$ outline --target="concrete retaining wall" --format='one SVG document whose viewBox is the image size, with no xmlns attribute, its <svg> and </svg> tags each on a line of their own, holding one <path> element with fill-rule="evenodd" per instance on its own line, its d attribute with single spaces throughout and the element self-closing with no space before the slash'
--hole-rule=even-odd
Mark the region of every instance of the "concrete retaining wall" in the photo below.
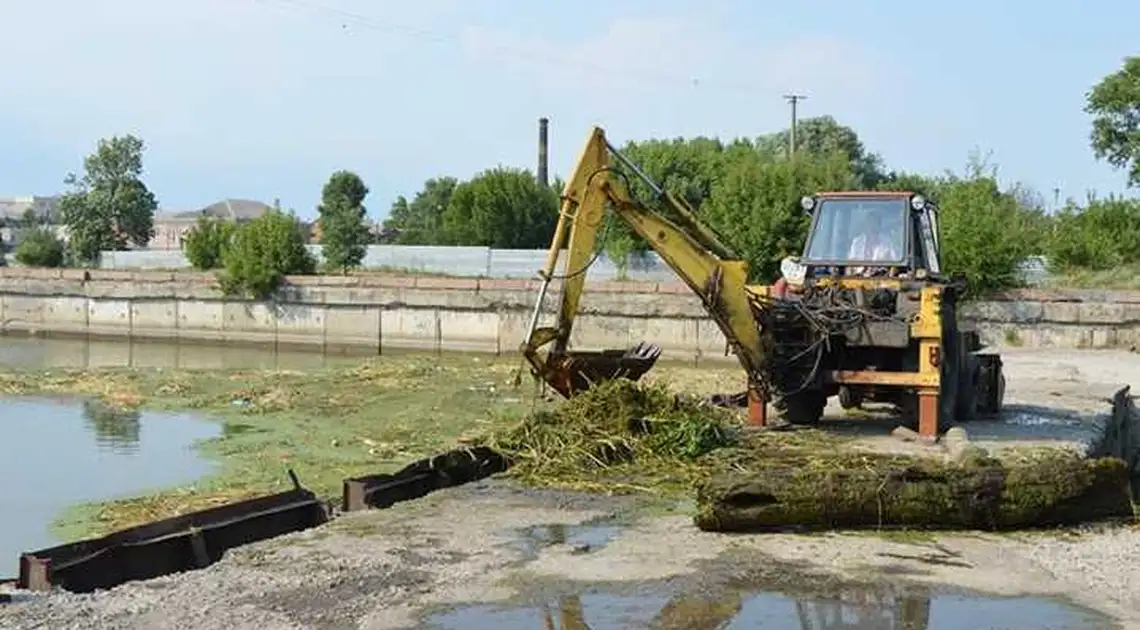
<svg viewBox="0 0 1140 630">
<path fill-rule="evenodd" d="M 330 349 L 348 347 L 377 354 L 389 349 L 451 350 L 513 353 L 524 336 L 537 288 L 536 281 L 377 275 L 295 277 L 275 301 L 266 303 L 229 299 L 221 294 L 210 274 L 187 272 L 148 272 L 12 269 L 0 269 L 0 320 L 7 331 L 81 336 L 296 346 Z M 584 299 L 573 342 L 579 347 L 627 347 L 645 339 L 661 345 L 666 359 L 690 361 L 725 360 L 725 340 L 687 288 L 673 283 L 594 282 Z M 1046 291 L 1031 290 L 1001 295 L 991 301 L 970 305 L 966 312 L 979 324 L 988 342 L 996 344 L 1082 348 L 1140 347 L 1140 292 Z M 557 301 L 555 286 L 546 311 Z"/>
</svg>

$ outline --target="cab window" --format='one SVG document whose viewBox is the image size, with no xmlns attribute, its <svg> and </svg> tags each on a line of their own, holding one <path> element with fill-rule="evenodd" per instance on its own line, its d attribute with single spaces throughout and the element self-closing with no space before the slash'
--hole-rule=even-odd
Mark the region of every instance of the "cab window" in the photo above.
<svg viewBox="0 0 1140 630">
<path fill-rule="evenodd" d="M 881 200 L 845 199 L 822 199 L 815 211 L 814 230 L 809 241 L 804 258 L 809 261 L 832 262 L 851 262 L 898 263 L 905 258 L 905 228 L 908 208 L 906 199 Z"/>
</svg>

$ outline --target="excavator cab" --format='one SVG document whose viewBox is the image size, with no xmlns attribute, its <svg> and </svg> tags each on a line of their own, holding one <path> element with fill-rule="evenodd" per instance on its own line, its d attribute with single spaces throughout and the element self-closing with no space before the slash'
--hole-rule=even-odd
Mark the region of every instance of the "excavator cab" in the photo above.
<svg viewBox="0 0 1140 630">
<path fill-rule="evenodd" d="M 922 196 L 909 192 L 827 192 L 801 199 L 802 209 L 811 215 L 811 224 L 802 255 L 785 261 L 782 270 L 788 283 L 797 286 L 809 279 L 832 277 L 879 277 L 910 278 L 936 276 L 941 273 L 937 207 Z"/>
</svg>

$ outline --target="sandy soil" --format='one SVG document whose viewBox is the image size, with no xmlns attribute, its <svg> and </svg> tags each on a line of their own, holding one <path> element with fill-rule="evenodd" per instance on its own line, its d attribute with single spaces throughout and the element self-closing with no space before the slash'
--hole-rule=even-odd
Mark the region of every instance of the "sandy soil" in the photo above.
<svg viewBox="0 0 1140 630">
<path fill-rule="evenodd" d="M 1001 595 L 1030 594 L 1061 597 L 1108 615 L 1130 629 L 1140 625 L 1140 529 L 1100 528 L 1062 535 L 950 535 L 934 541 L 883 538 L 857 534 L 816 536 L 778 535 L 732 536 L 699 532 L 686 513 L 633 511 L 629 500 L 519 490 L 498 482 L 481 482 L 382 511 L 348 515 L 324 527 L 235 550 L 211 568 L 129 585 L 89 596 L 58 593 L 0 607 L 0 628 L 183 628 L 231 630 L 285 628 L 419 628 L 425 616 L 443 607 L 465 603 L 507 601 L 538 589 L 562 589 L 603 581 L 634 585 L 680 580 L 694 588 L 740 576 L 744 567 L 815 572 L 843 578 L 953 585 Z M 1009 351 L 1005 352 L 1011 404 L 1049 406 L 1051 410 L 1022 407 L 1024 411 L 1074 420 L 1106 409 L 1105 398 L 1125 384 L 1140 381 L 1140 358 L 1128 353 Z M 529 526 L 571 524 L 616 516 L 626 524 L 609 539 L 542 545 L 524 532 Z"/>
</svg>

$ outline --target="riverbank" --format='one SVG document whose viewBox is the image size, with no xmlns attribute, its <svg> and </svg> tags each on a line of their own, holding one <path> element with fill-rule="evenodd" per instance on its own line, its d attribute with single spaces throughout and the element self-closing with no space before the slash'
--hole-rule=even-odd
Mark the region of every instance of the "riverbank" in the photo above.
<svg viewBox="0 0 1140 630">
<path fill-rule="evenodd" d="M 1140 565 L 1125 560 L 1140 552 L 1140 536 L 1132 529 L 1089 528 L 1064 534 L 1005 536 L 965 533 L 926 539 L 888 539 L 850 534 L 729 536 L 698 531 L 685 513 L 646 512 L 633 498 L 530 491 L 503 482 L 483 481 L 382 510 L 350 514 L 320 528 L 233 550 L 211 567 L 85 595 L 54 593 L 18 605 L 0 606 L 0 628 L 68 627 L 78 630 L 125 630 L 192 627 L 204 630 L 335 628 L 389 629 L 477 627 L 542 628 L 543 608 L 568 630 L 581 629 L 583 607 L 594 624 L 613 619 L 614 625 L 670 628 L 723 627 L 734 616 L 741 625 L 762 621 L 780 627 L 798 627 L 796 601 L 812 614 L 848 602 L 846 614 L 901 628 L 1063 627 L 1084 630 L 1134 627 L 1140 620 Z M 748 597 L 778 592 L 786 598 L 757 609 L 744 605 Z M 1022 599 L 979 599 L 979 594 Z"/>
<path fill-rule="evenodd" d="M 286 348 L 296 346 L 328 352 L 347 351 L 374 355 L 409 349 L 435 352 L 472 351 L 503 355 L 514 353 L 525 334 L 538 289 L 535 281 L 367 274 L 343 276 L 293 276 L 272 302 L 258 302 L 225 297 L 211 274 L 190 272 L 137 272 L 0 268 L 0 317 L 4 332 L 130 340 L 144 339 Z M 964 314 L 978 325 L 985 342 L 1003 347 L 1140 348 L 1140 291 L 1026 290 L 1000 294 L 964 307 Z M 724 337 L 689 289 L 676 283 L 610 282 L 588 283 L 572 342 L 581 347 L 626 348 L 644 340 L 660 345 L 665 359 L 697 364 L 727 362 Z M 546 304 L 548 315 L 556 302 L 559 288 L 556 282 Z"/>
<path fill-rule="evenodd" d="M 222 437 L 199 444 L 201 453 L 219 464 L 216 473 L 190 485 L 139 497 L 76 507 L 56 522 L 57 530 L 84 537 L 256 495 L 280 491 L 291 485 L 286 472 L 291 467 L 306 486 L 326 497 L 339 496 L 343 478 L 396 469 L 416 459 L 447 450 L 466 437 L 482 433 L 497 422 L 509 423 L 537 403 L 528 380 L 516 390 L 512 385 L 518 363 L 484 357 L 399 356 L 307 370 L 174 370 L 122 369 L 12 371 L 0 373 L 0 394 L 73 395 L 97 397 L 115 407 L 189 411 L 222 423 Z"/>
<path fill-rule="evenodd" d="M 801 577 L 805 572 L 876 583 L 887 579 L 969 588 L 988 592 L 1065 597 L 1126 622 L 1137 620 L 1140 566 L 1118 561 L 1140 552 L 1140 535 L 1132 528 L 1088 529 L 1073 533 L 1011 536 L 933 535 L 902 537 L 764 535 L 741 537 L 699 532 L 692 524 L 692 504 L 679 496 L 617 497 L 534 490 L 496 481 L 450 490 L 385 511 L 348 515 L 324 527 L 235 550 L 215 566 L 87 596 L 54 594 L 28 604 L 0 608 L 0 627 L 144 628 L 195 625 L 202 628 L 305 627 L 335 624 L 372 628 L 416 627 L 419 620 L 447 606 L 509 602 L 586 589 L 685 583 L 695 588 L 724 586 L 758 566 L 781 566 Z M 88 522 L 97 532 L 221 501 L 284 488 L 286 467 L 294 467 L 305 484 L 327 496 L 338 495 L 342 478 L 392 468 L 508 422 L 536 405 L 526 374 L 519 390 L 512 387 L 517 362 L 465 356 L 425 357 L 402 356 L 305 371 L 234 370 L 221 372 L 115 369 L 4 374 L 0 390 L 9 393 L 65 393 L 95 395 L 124 406 L 195 410 L 225 423 L 225 435 L 202 448 L 222 463 L 219 473 L 192 486 L 95 507 Z M 1124 384 L 1140 381 L 1140 368 L 1130 353 L 1022 350 L 1007 353 L 1009 422 L 1001 426 L 970 428 L 971 440 L 989 450 L 1019 445 L 1019 430 L 1053 443 L 1087 440 L 1079 428 L 1107 407 L 1103 400 Z M 699 394 L 721 391 L 738 379 L 738 369 L 664 366 L 647 376 Z M 912 448 L 886 436 L 889 426 L 832 418 L 823 429 L 849 436 L 864 429 L 862 446 L 883 450 Z M 790 578 L 769 574 L 754 576 L 757 589 L 787 587 Z M 225 611 L 203 620 L 202 609 Z"/>
<path fill-rule="evenodd" d="M 394 470 L 411 461 L 453 448 L 457 443 L 510 426 L 526 413 L 559 402 L 541 396 L 530 376 L 515 359 L 464 355 L 440 356 L 405 354 L 360 360 L 342 359 L 324 367 L 219 370 L 146 368 L 38 369 L 0 373 L 0 393 L 97 396 L 110 405 L 189 412 L 222 423 L 222 437 L 199 445 L 203 454 L 217 463 L 217 473 L 197 483 L 146 496 L 81 507 L 65 515 L 60 524 L 68 533 L 90 535 L 229 501 L 282 490 L 290 485 L 285 471 L 292 467 L 306 486 L 329 498 L 339 497 L 343 478 Z M 994 452 L 1017 445 L 1071 445 L 1084 449 L 1105 430 L 1093 418 L 1107 410 L 1104 400 L 1124 385 L 1140 381 L 1140 372 L 1130 354 L 1093 351 L 1070 353 L 1020 349 L 1006 352 L 1008 424 L 982 422 L 968 428 L 971 441 Z M 741 386 L 739 368 L 727 363 L 714 368 L 661 364 L 643 379 L 648 383 L 665 383 L 675 390 L 701 395 L 737 390 Z M 916 448 L 889 437 L 893 424 L 867 420 L 849 421 L 839 409 L 829 409 L 825 432 L 827 450 L 854 439 L 859 447 L 887 453 L 916 454 Z M 648 483 L 654 471 L 643 470 L 642 484 L 663 488 L 658 481 Z"/>
</svg>

